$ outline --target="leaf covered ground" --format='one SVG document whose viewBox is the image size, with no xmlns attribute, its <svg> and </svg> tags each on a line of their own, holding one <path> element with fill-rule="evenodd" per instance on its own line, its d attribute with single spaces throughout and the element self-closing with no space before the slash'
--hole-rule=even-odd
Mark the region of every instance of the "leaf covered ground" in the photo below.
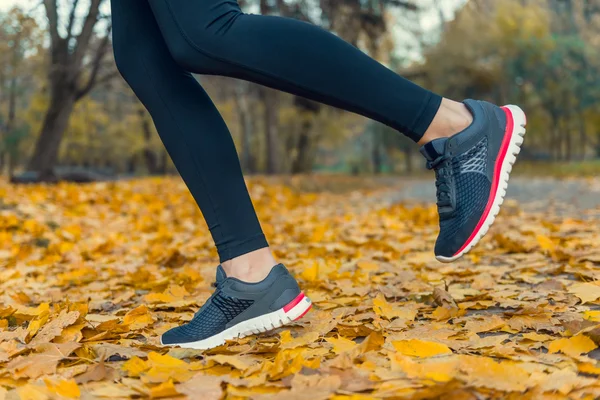
<svg viewBox="0 0 600 400">
<path fill-rule="evenodd" d="M 143 398 L 238 399 L 362 399 L 389 398 L 412 399 L 523 399 L 598 398 L 600 394 L 600 283 L 600 217 L 582 211 L 556 217 L 551 209 L 539 214 L 527 213 L 509 201 L 491 232 L 467 258 L 449 266 L 434 261 L 432 251 L 437 231 L 437 217 L 434 205 L 388 204 L 389 191 L 368 187 L 355 191 L 308 193 L 265 180 L 253 179 L 249 185 L 265 231 L 278 257 L 293 271 L 316 306 L 298 323 L 271 333 L 249 337 L 208 352 L 161 348 L 158 335 L 188 320 L 211 293 L 217 256 L 202 217 L 181 181 L 169 178 L 85 185 L 63 184 L 55 186 L 0 186 L 0 399 L 111 398 Z"/>
</svg>

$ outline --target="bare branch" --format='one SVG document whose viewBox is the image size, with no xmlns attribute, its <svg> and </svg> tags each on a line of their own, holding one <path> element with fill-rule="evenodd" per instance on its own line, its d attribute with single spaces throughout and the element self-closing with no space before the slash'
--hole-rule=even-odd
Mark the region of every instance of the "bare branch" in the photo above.
<svg viewBox="0 0 600 400">
<path fill-rule="evenodd" d="M 103 59 L 109 47 L 110 39 L 110 33 L 112 29 L 112 24 L 107 27 L 106 33 L 102 39 L 95 54 L 93 58 L 90 66 L 91 70 L 90 75 L 87 81 L 78 91 L 75 98 L 79 99 L 89 93 L 94 86 L 99 83 L 101 78 L 98 78 L 99 71 L 100 71 Z M 111 73 L 104 77 L 103 79 L 107 79 L 107 77 L 113 74 Z M 116 77 L 116 72 L 114 74 Z"/>
<path fill-rule="evenodd" d="M 94 28 L 98 20 L 99 12 L 99 7 L 103 0 L 91 0 L 89 10 L 82 27 L 81 33 L 77 36 L 77 42 L 73 57 L 75 64 L 79 66 L 87 50 L 93 35 Z"/>
<path fill-rule="evenodd" d="M 60 40 L 58 29 L 58 6 L 56 0 L 43 0 L 49 25 L 49 31 L 51 40 L 51 44 L 52 48 L 56 48 Z"/>
<path fill-rule="evenodd" d="M 414 11 L 418 10 L 418 6 L 411 1 L 395 0 L 385 0 L 384 3 L 390 4 L 390 5 L 404 8 L 410 10 Z"/>
<path fill-rule="evenodd" d="M 73 36 L 73 30 L 76 12 L 79 0 L 74 0 L 73 3 L 70 13 L 68 22 L 67 31 L 67 41 L 71 41 L 70 40 Z"/>
</svg>

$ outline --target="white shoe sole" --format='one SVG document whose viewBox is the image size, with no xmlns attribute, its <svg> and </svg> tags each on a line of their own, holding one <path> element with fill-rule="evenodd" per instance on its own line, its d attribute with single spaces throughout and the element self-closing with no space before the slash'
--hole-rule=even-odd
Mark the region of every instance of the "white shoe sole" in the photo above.
<svg viewBox="0 0 600 400">
<path fill-rule="evenodd" d="M 211 337 L 199 341 L 184 343 L 163 344 L 161 339 L 161 345 L 170 347 L 177 346 L 184 348 L 202 350 L 208 350 L 223 345 L 226 341 L 244 337 L 275 329 L 299 319 L 303 317 L 312 307 L 312 303 L 308 297 L 302 293 L 286 306 L 274 312 L 250 319 L 239 323 Z"/>
<path fill-rule="evenodd" d="M 498 161 L 502 164 L 496 164 L 496 169 L 500 168 L 500 172 L 495 174 L 496 191 L 492 203 L 486 207 L 486 211 L 482 217 L 483 221 L 479 223 L 477 228 L 469 239 L 457 253 L 451 257 L 436 256 L 436 259 L 441 262 L 448 263 L 452 262 L 460 258 L 471 250 L 487 233 L 499 212 L 500 208 L 504 201 L 512 168 L 520 152 L 526 130 L 526 116 L 522 109 L 514 105 L 509 105 L 502 107 L 507 116 L 507 129 L 509 128 L 512 120 L 512 130 L 508 145 L 504 144 L 501 150 L 501 154 L 506 149 L 503 159 Z"/>
</svg>

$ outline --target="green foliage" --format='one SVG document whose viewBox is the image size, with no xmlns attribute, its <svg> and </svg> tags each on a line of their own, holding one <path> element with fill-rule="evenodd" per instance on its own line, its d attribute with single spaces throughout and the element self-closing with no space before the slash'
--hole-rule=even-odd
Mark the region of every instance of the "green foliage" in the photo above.
<svg viewBox="0 0 600 400">
<path fill-rule="evenodd" d="M 517 103 L 523 106 L 528 114 L 530 134 L 526 146 L 536 150 L 525 154 L 536 156 L 547 154 L 560 159 L 593 156 L 600 140 L 598 120 L 600 97 L 600 52 L 593 39 L 600 35 L 600 29 L 587 19 L 583 8 L 577 7 L 566 10 L 556 10 L 550 1 L 524 1 L 510 0 L 498 2 L 472 0 L 458 15 L 444 33 L 441 42 L 428 52 L 425 65 L 429 86 L 448 97 L 457 98 L 485 98 L 500 104 Z"/>
</svg>

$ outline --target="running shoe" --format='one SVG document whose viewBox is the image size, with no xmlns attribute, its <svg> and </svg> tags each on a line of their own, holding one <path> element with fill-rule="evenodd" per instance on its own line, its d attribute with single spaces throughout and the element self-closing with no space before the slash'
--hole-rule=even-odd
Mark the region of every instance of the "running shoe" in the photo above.
<svg viewBox="0 0 600 400">
<path fill-rule="evenodd" d="M 440 231 L 435 247 L 436 258 L 442 262 L 453 262 L 471 250 L 489 230 L 499 212 L 505 196 L 511 170 L 522 145 L 525 133 L 526 117 L 524 113 L 519 107 L 512 105 L 501 107 L 482 101 L 467 100 L 463 102 L 473 115 L 474 121 L 467 129 L 449 138 L 436 139 L 425 145 L 420 150 L 427 160 L 427 168 L 435 170 Z"/>
<path fill-rule="evenodd" d="M 161 344 L 165 346 L 178 346 L 185 348 L 206 350 L 223 345 L 226 341 L 271 330 L 301 318 L 311 309 L 312 303 L 301 291 L 296 281 L 283 265 L 279 264 L 273 268 L 268 276 L 262 281 L 258 283 L 247 283 L 234 278 L 227 277 L 225 272 L 220 265 L 217 269 L 215 287 L 215 291 L 190 322 L 170 330 L 163 334 L 161 338 Z"/>
</svg>

